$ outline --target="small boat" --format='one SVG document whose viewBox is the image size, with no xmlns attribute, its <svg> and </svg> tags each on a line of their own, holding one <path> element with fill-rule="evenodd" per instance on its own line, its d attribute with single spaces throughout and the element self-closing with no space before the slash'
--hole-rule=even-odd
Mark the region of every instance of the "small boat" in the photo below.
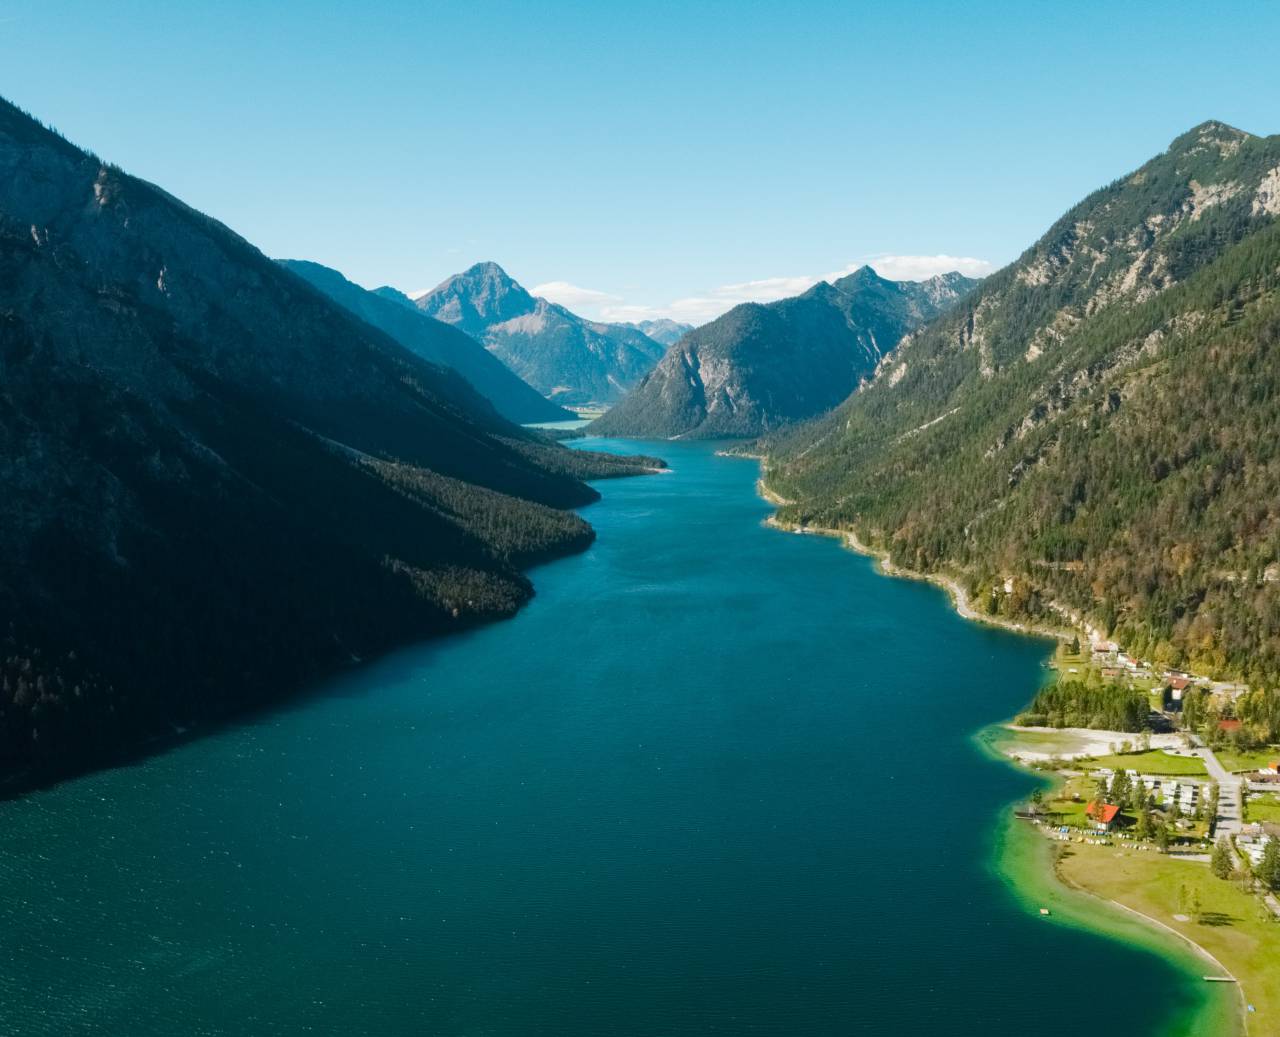
<svg viewBox="0 0 1280 1037">
<path fill-rule="evenodd" d="M 1048 916 L 1051 914 L 1050 909 L 1043 907 L 1039 909 L 1040 916 Z"/>
</svg>

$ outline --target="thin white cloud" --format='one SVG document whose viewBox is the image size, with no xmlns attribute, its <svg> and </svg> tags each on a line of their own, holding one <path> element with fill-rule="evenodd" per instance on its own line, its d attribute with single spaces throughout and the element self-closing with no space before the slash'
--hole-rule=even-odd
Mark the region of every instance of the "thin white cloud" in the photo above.
<svg viewBox="0 0 1280 1037">
<path fill-rule="evenodd" d="M 701 296 L 678 299 L 666 305 L 653 305 L 626 304 L 605 306 L 601 308 L 601 318 L 607 321 L 632 323 L 648 320 L 666 318 L 695 325 L 705 323 L 724 313 L 740 302 L 748 300 Z"/>
<path fill-rule="evenodd" d="M 955 271 L 970 277 L 985 277 L 994 270 L 993 264 L 983 259 L 940 254 L 936 255 L 883 255 L 872 257 L 867 261 L 880 276 L 892 280 L 924 280 L 937 275 Z"/>
<path fill-rule="evenodd" d="M 666 318 L 697 325 L 713 320 L 735 306 L 748 302 L 768 303 L 801 294 L 821 281 L 833 282 L 849 275 L 864 265 L 870 265 L 880 276 L 893 280 L 923 280 L 939 274 L 956 271 L 971 277 L 982 277 L 992 272 L 994 264 L 978 258 L 946 255 L 905 255 L 881 254 L 854 261 L 838 270 L 818 275 L 777 276 L 721 285 L 697 295 L 680 298 L 664 305 L 650 305 L 631 303 L 616 295 L 559 281 L 548 282 L 534 287 L 532 293 L 610 322 L 630 322 Z"/>
<path fill-rule="evenodd" d="M 621 298 L 613 294 L 579 286 L 566 281 L 552 281 L 533 286 L 531 290 L 532 294 L 572 309 L 579 307 L 600 307 L 612 303 L 622 303 Z"/>
<path fill-rule="evenodd" d="M 818 278 L 807 276 L 796 277 L 774 277 L 721 286 L 711 291 L 714 296 L 744 301 L 768 302 L 800 294 L 817 282 Z"/>
</svg>

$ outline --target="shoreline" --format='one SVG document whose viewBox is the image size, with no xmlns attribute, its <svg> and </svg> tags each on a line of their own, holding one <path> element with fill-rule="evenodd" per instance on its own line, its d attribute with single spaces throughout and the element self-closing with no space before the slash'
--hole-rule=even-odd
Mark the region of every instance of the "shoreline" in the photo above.
<svg viewBox="0 0 1280 1037">
<path fill-rule="evenodd" d="M 1234 977 L 1208 949 L 1152 916 L 1071 881 L 1060 872 L 1056 846 L 1024 822 L 1008 817 L 997 826 L 992 838 L 992 856 L 988 867 L 1006 883 L 1012 898 L 1029 914 L 1036 916 L 1041 908 L 1050 904 L 1052 912 L 1045 922 L 1076 928 L 1103 939 L 1114 940 L 1158 957 L 1186 977 L 1189 991 L 1199 1002 L 1193 1017 L 1178 1019 L 1181 1024 L 1194 1024 L 1194 1028 L 1178 1028 L 1176 1035 L 1210 1033 L 1224 1037 L 1249 1037 L 1247 1000 L 1239 981 L 1234 982 L 1235 995 L 1230 998 L 1218 983 L 1205 982 L 1203 965 L 1210 962 L 1218 975 Z M 1170 942 L 1168 932 L 1179 938 Z"/>
<path fill-rule="evenodd" d="M 1050 852 L 1049 867 L 1037 877 L 1054 884 L 1061 893 L 1069 893 L 1097 907 L 1090 913 L 1081 902 L 1070 905 L 1077 910 L 1067 912 L 1068 919 L 1096 934 L 1115 939 L 1126 939 L 1119 933 L 1126 918 L 1141 927 L 1150 942 L 1146 949 L 1161 955 L 1175 968 L 1184 968 L 1188 963 L 1179 959 L 1187 952 L 1213 964 L 1221 976 L 1230 976 L 1236 991 L 1237 1009 L 1231 1013 L 1238 1034 L 1248 1035 L 1248 1002 L 1238 979 L 1210 952 L 1188 936 L 1149 915 L 1069 881 L 1061 872 L 1054 848 L 1038 832 L 1026 832 L 1025 838 L 1044 844 L 1032 853 Z M 923 573 L 905 569 L 893 563 L 887 552 L 866 545 L 852 530 L 800 525 L 779 520 L 776 513 L 766 518 L 764 525 L 784 533 L 825 536 L 840 540 L 849 550 L 872 559 L 877 572 L 884 576 L 930 583 L 946 592 L 955 612 L 964 619 L 1016 633 L 1067 641 L 1079 634 L 1077 630 L 1015 622 L 977 612 L 971 604 L 968 592 L 955 578 L 943 573 Z M 1029 874 L 1021 873 L 1016 865 L 1026 863 L 1024 856 L 1011 851 L 1010 844 L 1019 839 L 1010 820 L 998 827 L 993 838 L 999 852 L 992 865 L 1010 885 L 1011 893 L 1030 909 L 1029 899 L 1037 892 Z M 762 468 L 756 486 L 759 497 L 776 506 L 793 503 L 770 489 L 765 482 L 762 457 L 756 457 Z M 987 745 L 981 748 L 1028 775 L 1036 772 Z M 1212 1011 L 1214 995 L 1205 996 L 1205 1011 Z M 1171 947 L 1165 933 L 1172 933 L 1180 941 Z M 1188 968 L 1187 977 L 1194 982 L 1197 977 Z M 973 738 L 981 746 L 980 731 Z"/>
<path fill-rule="evenodd" d="M 942 573 L 926 573 L 905 569 L 893 563 L 887 552 L 872 547 L 862 542 L 854 531 L 816 526 L 803 526 L 779 520 L 775 514 L 765 519 L 765 525 L 780 531 L 800 535 L 819 535 L 841 540 L 847 548 L 874 561 L 876 570 L 884 576 L 933 584 L 946 592 L 956 613 L 967 620 L 1025 635 L 1044 637 L 1067 642 L 1082 632 L 1071 629 L 1019 622 L 979 612 L 972 606 L 967 590 L 952 576 Z M 762 477 L 757 480 L 758 493 L 767 502 L 777 505 L 793 503 L 768 488 Z"/>
<path fill-rule="evenodd" d="M 1239 978 L 1208 950 L 1190 936 L 1147 913 L 1072 880 L 1062 872 L 1058 846 L 1029 824 L 1008 814 L 998 825 L 993 840 L 999 853 L 993 859 L 990 866 L 1006 880 L 1013 895 L 1031 911 L 1038 910 L 1037 900 L 1048 900 L 1060 907 L 1060 898 L 1069 898 L 1063 917 L 1051 916 L 1059 921 L 1078 925 L 1097 935 L 1134 944 L 1167 960 L 1174 968 L 1185 969 L 1191 982 L 1204 982 L 1204 975 L 1191 968 L 1187 953 L 1214 966 L 1220 976 L 1230 977 L 1236 994 L 1230 1015 L 1238 1037 L 1249 1037 L 1249 1002 Z M 980 752 L 1022 774 L 1037 778 L 1049 788 L 1061 787 L 1062 779 L 1058 774 L 1051 778 L 993 746 L 983 735 L 1006 722 L 1001 721 L 980 730 L 971 737 Z M 1213 1012 L 1215 992 L 1205 991 L 1205 1011 Z M 1027 847 L 1026 853 L 1009 846 L 1019 841 Z M 1138 936 L 1130 932 L 1126 921 L 1137 927 Z M 1225 1033 L 1216 1024 L 1211 1033 Z M 1164 934 L 1177 937 L 1172 944 Z M 1043 858 L 1028 863 L 1027 857 Z"/>
</svg>

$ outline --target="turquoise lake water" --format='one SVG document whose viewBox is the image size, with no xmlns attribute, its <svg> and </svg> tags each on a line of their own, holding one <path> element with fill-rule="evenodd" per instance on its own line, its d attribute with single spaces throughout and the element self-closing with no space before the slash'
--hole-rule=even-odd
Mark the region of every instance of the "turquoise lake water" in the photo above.
<svg viewBox="0 0 1280 1037">
<path fill-rule="evenodd" d="M 978 752 L 971 733 L 1020 707 L 1041 677 L 1047 644 L 963 622 L 934 587 L 884 578 L 831 539 L 783 534 L 761 526 L 771 508 L 754 496 L 755 463 L 715 456 L 711 444 L 584 443 L 667 457 L 674 473 L 601 483 L 604 500 L 584 511 L 600 535 L 589 552 L 533 571 L 539 595 L 515 620 L 407 650 L 334 681 L 304 700 L 145 760 L 1 805 L 0 1034 L 47 1035 L 738 1035 L 1152 1035 L 1168 1033 L 1197 1003 L 1185 975 L 1153 955 L 1030 915 L 989 867 L 995 818 L 1031 781 Z M 1087 990 L 1123 990 L 1124 1012 L 1091 1009 Z"/>
</svg>

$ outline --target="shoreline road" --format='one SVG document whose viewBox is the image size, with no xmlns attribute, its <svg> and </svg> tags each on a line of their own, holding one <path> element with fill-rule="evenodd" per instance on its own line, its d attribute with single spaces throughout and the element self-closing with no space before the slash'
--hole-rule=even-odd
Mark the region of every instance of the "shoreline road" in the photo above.
<svg viewBox="0 0 1280 1037">
<path fill-rule="evenodd" d="M 1242 778 L 1227 771 L 1222 765 L 1213 751 L 1198 738 L 1195 738 L 1192 752 L 1203 760 L 1212 780 L 1217 783 L 1219 791 L 1216 830 L 1217 834 L 1233 838 L 1240 834 L 1243 826 L 1241 793 L 1243 782 Z"/>
</svg>

